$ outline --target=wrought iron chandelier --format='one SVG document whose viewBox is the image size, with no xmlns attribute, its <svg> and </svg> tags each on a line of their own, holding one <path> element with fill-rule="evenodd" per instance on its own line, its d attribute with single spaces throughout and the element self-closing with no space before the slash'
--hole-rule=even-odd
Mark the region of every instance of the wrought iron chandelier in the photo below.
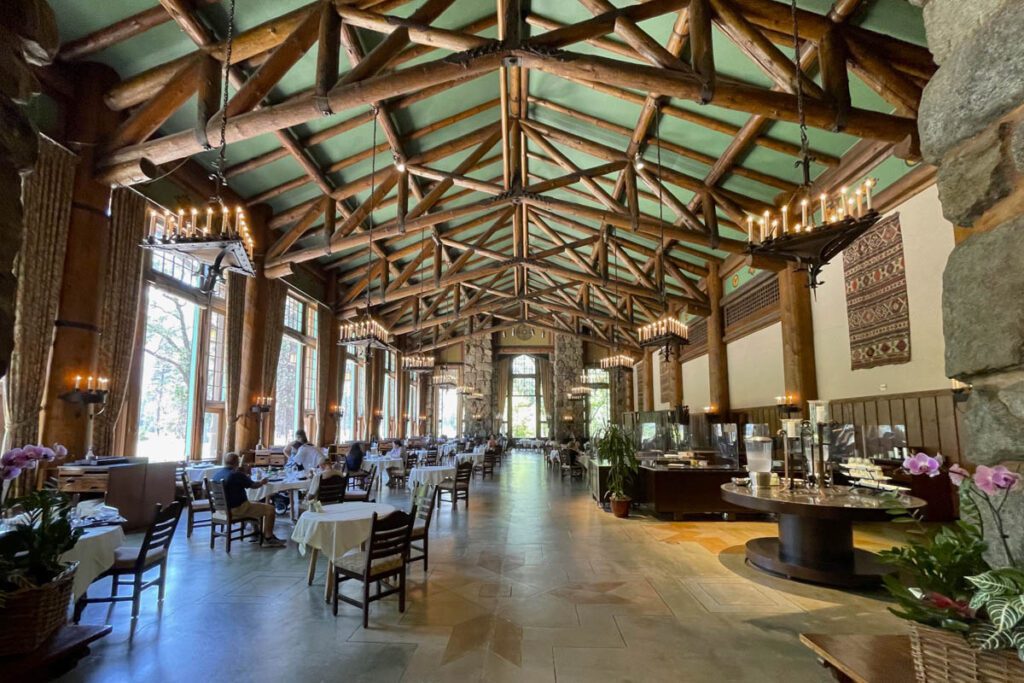
<svg viewBox="0 0 1024 683">
<path fill-rule="evenodd" d="M 368 349 L 373 348 L 392 349 L 389 330 L 371 315 L 371 298 L 374 260 L 373 256 L 373 221 L 372 210 L 366 215 L 368 240 L 367 247 L 367 264 L 365 313 L 352 323 L 342 324 L 341 336 L 339 344 Z M 371 158 L 370 191 L 371 198 L 375 195 L 376 153 Z M 373 120 L 372 149 L 376 149 L 377 129 L 376 107 L 372 107 L 374 115 Z M 381 278 L 381 294 L 383 299 L 384 291 L 384 279 Z"/>
<path fill-rule="evenodd" d="M 436 366 L 430 378 L 430 382 L 432 386 L 441 387 L 452 387 L 456 385 L 458 380 L 455 373 L 444 366 Z"/>
<path fill-rule="evenodd" d="M 609 355 L 599 361 L 601 369 L 609 369 L 621 367 L 626 368 L 632 368 L 637 361 L 633 356 L 621 352 L 613 355 Z"/>
<path fill-rule="evenodd" d="M 402 361 L 403 370 L 413 374 L 425 373 L 432 372 L 434 368 L 434 360 L 432 356 L 427 354 L 411 354 L 403 356 Z"/>
<path fill-rule="evenodd" d="M 226 130 L 228 121 L 229 79 L 235 24 L 235 0 L 230 3 L 221 83 L 222 103 L 220 122 L 220 136 L 214 170 L 210 175 L 215 187 L 214 195 L 202 206 L 185 206 L 173 211 L 150 211 L 147 228 L 141 247 L 154 251 L 172 252 L 192 258 L 199 264 L 200 292 L 210 295 L 226 269 L 254 277 L 253 253 L 254 245 L 244 208 L 240 206 L 233 209 L 226 204 L 223 198 L 223 188 L 227 186 L 226 173 Z"/>
<path fill-rule="evenodd" d="M 664 360 L 668 361 L 674 356 L 679 359 L 682 347 L 689 344 L 688 333 L 688 326 L 672 316 L 666 316 L 660 319 L 638 328 L 638 335 L 641 346 L 646 347 L 660 348 Z"/>
<path fill-rule="evenodd" d="M 871 192 L 874 182 L 870 177 L 852 191 L 845 186 L 836 191 L 819 194 L 817 206 L 813 206 L 807 194 L 811 185 L 810 164 L 814 158 L 810 152 L 804 108 L 803 75 L 800 66 L 800 41 L 795 0 L 791 0 L 791 8 L 796 70 L 796 90 L 801 141 L 801 158 L 795 163 L 802 168 L 803 180 L 801 188 L 803 196 L 800 202 L 800 221 L 792 223 L 788 205 L 781 206 L 778 216 L 766 211 L 759 217 L 747 216 L 748 252 L 753 255 L 766 255 L 795 263 L 807 271 L 808 286 L 814 290 L 821 282 L 818 277 L 823 267 L 869 229 L 881 218 L 881 214 L 873 208 Z"/>
</svg>

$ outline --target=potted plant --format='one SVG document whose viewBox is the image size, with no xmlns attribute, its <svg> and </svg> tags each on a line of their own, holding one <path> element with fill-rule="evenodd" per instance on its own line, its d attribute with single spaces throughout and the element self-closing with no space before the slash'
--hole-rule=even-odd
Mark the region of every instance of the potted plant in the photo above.
<svg viewBox="0 0 1024 683">
<path fill-rule="evenodd" d="M 3 501 L 0 510 L 7 528 L 0 535 L 0 656 L 26 653 L 36 649 L 58 628 L 66 622 L 75 567 L 61 560 L 62 555 L 74 546 L 83 531 L 73 528 L 70 518 L 70 505 L 67 496 L 55 491 L 40 490 L 10 501 Z M 7 484 L 26 469 L 34 469 L 38 462 L 51 460 L 58 454 L 67 452 L 61 447 L 26 446 L 8 451 L 0 460 L 1 474 Z"/>
<path fill-rule="evenodd" d="M 621 425 L 609 424 L 596 440 L 596 451 L 599 461 L 606 461 L 609 465 L 607 484 L 607 496 L 610 501 L 612 510 L 616 517 L 623 518 L 627 517 L 632 499 L 630 495 L 639 464 L 635 454 L 632 435 Z"/>
<path fill-rule="evenodd" d="M 919 524 L 912 543 L 881 553 L 883 559 L 899 568 L 899 574 L 887 576 L 884 583 L 899 605 L 890 611 L 913 622 L 911 629 L 912 651 L 918 682 L 955 680 L 990 681 L 1024 681 L 1024 558 L 1015 557 L 1004 525 L 1003 508 L 1010 496 L 1020 496 L 1021 476 L 1002 467 L 979 466 L 973 475 L 956 465 L 949 468 L 950 479 L 958 488 L 961 518 L 956 524 L 931 531 Z M 935 476 L 940 470 L 939 460 L 920 452 L 904 461 L 904 468 L 913 475 Z M 915 522 L 917 516 L 895 507 L 896 521 Z M 985 529 L 991 529 L 992 544 L 986 542 Z"/>
</svg>

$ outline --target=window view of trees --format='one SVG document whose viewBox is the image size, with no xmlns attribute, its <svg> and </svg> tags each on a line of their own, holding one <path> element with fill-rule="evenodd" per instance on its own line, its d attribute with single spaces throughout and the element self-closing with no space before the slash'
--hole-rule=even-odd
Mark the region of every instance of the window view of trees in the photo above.
<svg viewBox="0 0 1024 683">
<path fill-rule="evenodd" d="M 458 419 L 459 397 L 455 387 L 437 387 L 437 412 L 438 436 L 453 437 L 458 436 Z"/>
<path fill-rule="evenodd" d="M 317 360 L 316 337 L 316 307 L 290 295 L 285 298 L 284 331 L 279 357 L 275 387 L 273 443 L 279 445 L 290 443 L 296 430 L 304 429 L 311 438 L 316 402 L 316 366 Z"/>
<path fill-rule="evenodd" d="M 194 384 L 194 346 L 199 307 L 189 301 L 157 287 L 148 287 L 143 374 L 137 447 L 136 453 L 156 461 L 171 461 L 188 457 L 192 399 L 191 388 Z"/>
<path fill-rule="evenodd" d="M 595 436 L 609 424 L 611 417 L 611 402 L 609 378 L 609 374 L 607 370 L 596 368 L 588 368 L 587 373 L 587 383 L 591 388 L 591 392 L 588 398 L 588 424 L 590 436 Z"/>
<path fill-rule="evenodd" d="M 538 435 L 540 428 L 540 399 L 538 390 L 537 365 L 535 359 L 527 355 L 519 355 L 514 358 L 511 365 L 512 376 L 510 385 L 509 420 L 511 435 L 516 438 L 533 438 Z"/>
</svg>

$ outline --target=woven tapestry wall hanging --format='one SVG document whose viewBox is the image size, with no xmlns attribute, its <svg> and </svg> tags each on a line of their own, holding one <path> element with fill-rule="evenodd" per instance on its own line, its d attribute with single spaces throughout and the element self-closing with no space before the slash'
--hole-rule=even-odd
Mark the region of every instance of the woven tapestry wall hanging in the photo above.
<svg viewBox="0 0 1024 683">
<path fill-rule="evenodd" d="M 846 296 L 851 352 L 851 366 L 853 370 L 870 368 L 884 365 L 905 363 L 911 361 L 911 338 L 905 262 L 899 213 L 882 219 L 843 252 Z"/>
</svg>

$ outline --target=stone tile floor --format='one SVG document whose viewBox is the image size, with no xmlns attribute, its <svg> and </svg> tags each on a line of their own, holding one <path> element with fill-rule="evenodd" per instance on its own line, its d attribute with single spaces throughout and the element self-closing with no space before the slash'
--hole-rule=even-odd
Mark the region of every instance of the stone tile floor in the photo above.
<svg viewBox="0 0 1024 683">
<path fill-rule="evenodd" d="M 206 680 L 283 681 L 687 681 L 826 681 L 829 677 L 797 639 L 799 632 L 897 633 L 906 630 L 888 611 L 882 593 L 851 593 L 782 580 L 751 569 L 743 561 L 742 544 L 749 538 L 774 533 L 774 523 L 743 521 L 662 522 L 642 515 L 619 521 L 596 506 L 583 485 L 546 468 L 538 454 L 517 451 L 488 481 L 473 480 L 469 508 L 442 505 L 431 531 L 429 575 L 417 563 L 411 571 L 407 612 L 398 613 L 396 597 L 372 605 L 369 629 L 363 629 L 358 609 L 343 604 L 336 619 L 323 601 L 324 561 L 312 588 L 305 584 L 306 561 L 292 544 L 279 551 L 238 543 L 229 558 L 220 544 L 211 552 L 206 528 L 197 530 L 189 542 L 182 526 L 172 545 L 167 599 L 158 606 L 155 589 L 146 592 L 140 617 L 132 634 L 129 604 L 89 606 L 82 622 L 113 623 L 114 633 L 94 645 L 92 653 L 61 681 L 159 681 Z M 863 526 L 857 532 L 858 545 L 871 549 L 889 547 L 896 540 L 889 528 Z M 380 500 L 407 507 L 408 494 L 387 491 Z M 290 535 L 290 523 L 279 521 L 278 536 Z"/>
</svg>

